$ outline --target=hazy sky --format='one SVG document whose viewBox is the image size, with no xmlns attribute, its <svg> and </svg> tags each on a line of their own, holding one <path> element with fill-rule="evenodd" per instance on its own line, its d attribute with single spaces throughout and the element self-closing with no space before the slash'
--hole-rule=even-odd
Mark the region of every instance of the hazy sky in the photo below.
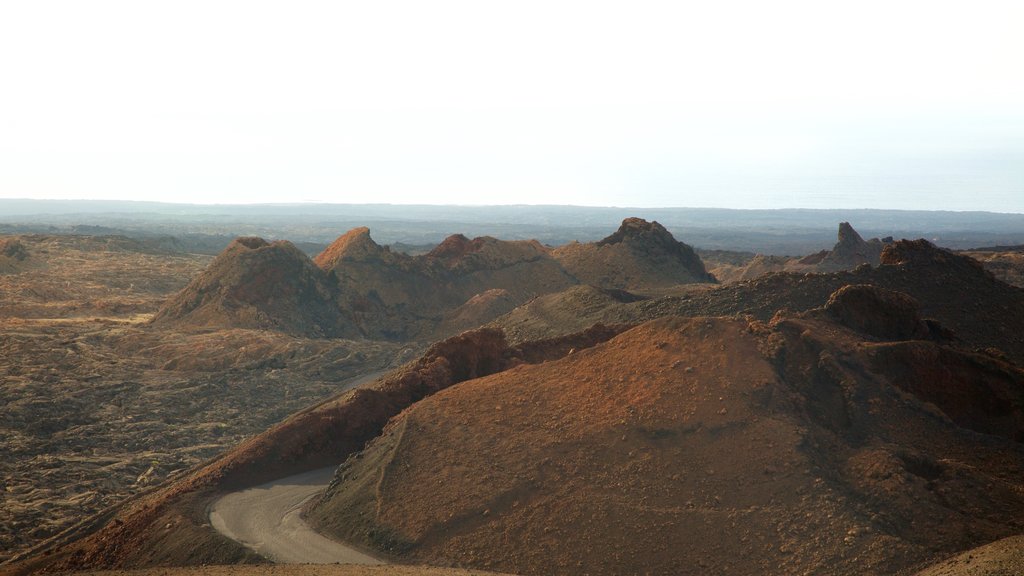
<svg viewBox="0 0 1024 576">
<path fill-rule="evenodd" d="M 639 206 L 796 207 L 880 207 L 1024 212 L 1024 6 L 1015 1 L 811 1 L 589 2 L 530 1 L 188 2 L 23 0 L 0 3 L 0 197 L 138 199 L 195 202 L 270 202 L 295 201 L 494 204 L 527 203 Z"/>
</svg>

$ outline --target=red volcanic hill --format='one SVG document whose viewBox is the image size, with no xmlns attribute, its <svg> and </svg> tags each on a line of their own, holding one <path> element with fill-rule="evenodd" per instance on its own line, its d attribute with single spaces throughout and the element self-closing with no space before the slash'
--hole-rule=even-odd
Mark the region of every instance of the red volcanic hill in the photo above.
<svg viewBox="0 0 1024 576">
<path fill-rule="evenodd" d="M 212 262 L 204 272 L 163 306 L 152 320 L 154 324 L 174 323 L 202 327 L 234 327 L 268 329 L 308 336 L 357 337 L 360 333 L 342 311 L 338 302 L 338 289 L 334 282 L 303 253 L 288 241 L 267 242 L 257 237 L 243 237 L 235 240 Z"/>
<path fill-rule="evenodd" d="M 600 241 L 592 243 L 572 243 L 553 250 L 553 256 L 571 273 L 583 283 L 603 288 L 634 290 L 667 287 L 681 284 L 716 281 L 706 272 L 703 262 L 690 246 L 678 241 L 659 223 L 646 221 L 638 218 L 626 218 L 616 232 Z"/>
<path fill-rule="evenodd" d="M 350 458 L 311 515 L 316 525 L 338 537 L 382 550 L 404 561 L 451 564 L 527 574 L 889 574 L 1024 530 L 1024 371 L 998 359 L 940 343 L 905 295 L 868 286 L 852 286 L 834 294 L 825 307 L 803 315 L 779 317 L 771 324 L 719 318 L 662 318 L 629 330 L 606 342 L 545 363 L 520 366 L 453 386 L 406 409 L 357 457 Z"/>
</svg>

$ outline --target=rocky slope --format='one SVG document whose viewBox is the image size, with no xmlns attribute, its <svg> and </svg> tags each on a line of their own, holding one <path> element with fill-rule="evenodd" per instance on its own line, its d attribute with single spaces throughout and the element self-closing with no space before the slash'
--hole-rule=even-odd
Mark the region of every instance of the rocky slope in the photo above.
<svg viewBox="0 0 1024 576">
<path fill-rule="evenodd" d="M 477 326 L 537 295 L 566 288 L 576 282 L 550 256 L 547 249 L 535 241 L 504 241 L 488 237 L 469 239 L 461 235 L 450 236 L 426 254 L 413 256 L 393 252 L 373 242 L 367 228 L 357 228 L 343 235 L 316 258 L 316 264 L 332 274 L 338 283 L 344 308 L 350 310 L 365 333 L 392 339 L 408 339 L 450 334 L 456 331 Z"/>
<path fill-rule="evenodd" d="M 235 240 L 195 279 L 161 308 L 152 320 L 155 325 L 185 325 L 195 327 L 222 327 L 273 329 L 297 335 L 347 337 L 359 336 L 360 332 L 340 307 L 338 288 L 307 256 L 288 241 L 267 242 L 257 237 L 243 237 Z"/>
<path fill-rule="evenodd" d="M 594 327 L 588 331 L 552 340 L 509 346 L 499 330 L 483 330 L 468 332 L 433 345 L 422 357 L 362 388 L 342 393 L 301 411 L 202 466 L 188 470 L 122 504 L 111 507 L 41 545 L 23 562 L 0 568 L 0 574 L 26 574 L 40 571 L 250 562 L 261 561 L 253 553 L 213 531 L 207 519 L 207 504 L 221 491 L 255 485 L 268 480 L 337 463 L 364 446 L 367 441 L 378 435 L 390 418 L 421 399 L 454 384 L 521 365 L 548 361 L 605 341 L 625 328 Z"/>
<path fill-rule="evenodd" d="M 616 232 L 600 241 L 592 243 L 571 243 L 556 249 L 552 254 L 566 269 L 583 283 L 601 288 L 631 290 L 640 290 L 685 284 L 716 281 L 706 271 L 703 263 L 690 246 L 678 241 L 659 223 L 646 221 L 638 218 L 626 218 Z"/>
<path fill-rule="evenodd" d="M 528 574 L 632 573 L 695 574 L 890 573 L 1022 530 L 1024 507 L 1024 371 L 989 355 L 966 352 L 943 344 L 905 295 L 858 285 L 835 293 L 826 306 L 804 315 L 779 317 L 771 324 L 714 318 L 666 318 L 644 324 L 611 340 L 552 362 L 520 367 L 453 386 L 414 405 L 392 421 L 362 454 L 347 461 L 312 516 L 324 530 L 410 560 L 479 567 Z"/>
<path fill-rule="evenodd" d="M 1019 287 L 1024 288 L 1024 246 L 1010 246 L 1008 247 L 995 247 L 964 251 L 963 253 L 981 262 L 983 266 L 1001 280 L 1009 284 Z"/>
<path fill-rule="evenodd" d="M 683 295 L 648 299 L 628 303 L 605 301 L 601 304 L 595 301 L 582 313 L 573 293 L 556 294 L 497 319 L 491 324 L 508 330 L 518 339 L 545 337 L 579 329 L 578 325 L 597 319 L 608 322 L 640 322 L 668 315 L 693 316 L 716 316 L 749 315 L 766 322 L 779 310 L 804 311 L 821 305 L 831 293 L 848 284 L 868 284 L 908 294 L 918 302 L 925 317 L 937 320 L 966 345 L 1004 355 L 1024 366 L 1024 290 L 998 280 L 980 264 L 969 257 L 938 248 L 923 240 L 911 241 L 901 240 L 885 246 L 878 267 L 862 266 L 852 271 L 816 274 L 774 273 L 756 279 L 713 288 L 695 288 Z M 545 316 L 559 317 L 565 322 L 546 322 Z"/>
<path fill-rule="evenodd" d="M 534 298 L 566 289 L 582 282 L 608 291 L 632 286 L 654 291 L 694 282 L 713 282 L 696 253 L 688 246 L 675 240 L 660 224 L 629 217 L 613 235 L 593 244 L 575 244 L 553 250 L 535 241 L 506 241 L 484 236 L 472 239 L 455 233 L 426 253 L 412 256 L 376 244 L 366 227 L 351 229 L 310 262 L 288 242 L 267 243 L 259 238 L 240 238 L 230 245 L 198 278 L 160 310 L 153 322 L 198 327 L 224 326 L 274 329 L 301 335 L 363 336 L 403 341 L 437 339 L 484 323 Z"/>
</svg>

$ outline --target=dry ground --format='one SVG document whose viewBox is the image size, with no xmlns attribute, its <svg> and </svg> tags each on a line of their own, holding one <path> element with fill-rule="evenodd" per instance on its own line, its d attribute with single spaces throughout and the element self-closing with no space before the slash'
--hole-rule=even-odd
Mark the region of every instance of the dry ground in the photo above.
<svg viewBox="0 0 1024 576">
<path fill-rule="evenodd" d="M 400 352 L 393 344 L 296 338 L 269 331 L 245 330 L 191 331 L 155 329 L 145 322 L 167 296 L 185 285 L 209 261 L 209 257 L 166 252 L 157 247 L 119 237 L 25 236 L 17 239 L 28 254 L 18 271 L 0 275 L 0 561 L 9 558 L 87 516 L 197 465 L 302 407 L 337 392 L 347 378 L 385 366 Z"/>
</svg>

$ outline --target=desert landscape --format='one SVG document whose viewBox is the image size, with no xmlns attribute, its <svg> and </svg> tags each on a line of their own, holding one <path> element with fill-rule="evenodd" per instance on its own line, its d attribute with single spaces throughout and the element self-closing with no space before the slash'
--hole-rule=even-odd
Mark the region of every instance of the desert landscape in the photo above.
<svg viewBox="0 0 1024 576">
<path fill-rule="evenodd" d="M 397 563 L 423 575 L 453 568 L 515 574 L 782 574 L 826 572 L 836 574 L 1000 574 L 1019 564 L 1024 497 L 1024 291 L 1015 283 L 1022 271 L 1015 246 L 953 252 L 923 240 L 863 239 L 849 223 L 839 223 L 835 244 L 806 256 L 776 257 L 751 252 L 695 249 L 654 221 L 630 217 L 600 240 L 557 245 L 452 234 L 431 249 L 406 252 L 373 241 L 369 228 L 357 226 L 311 256 L 288 241 L 239 236 L 214 256 L 183 251 L 180 242 L 113 236 L 22 234 L 0 239 L 3 339 L 3 574 L 164 568 L 179 574 L 189 566 L 249 564 L 232 571 L 257 572 L 280 554 L 253 542 L 284 537 L 272 531 L 246 537 L 251 514 L 292 514 L 305 535 L 345 544 L 366 561 Z M 261 511 L 283 479 L 316 471 L 281 511 Z M 359 561 L 299 551 L 285 562 Z M 374 573 L 372 566 L 329 573 Z"/>
<path fill-rule="evenodd" d="M 463 0 L 352 2 L 53 0 L 0 5 L 0 576 L 1024 576 L 1024 73 L 1023 4 L 1014 0 L 837 2 L 731 0 L 727 2 L 474 2 Z"/>
</svg>

